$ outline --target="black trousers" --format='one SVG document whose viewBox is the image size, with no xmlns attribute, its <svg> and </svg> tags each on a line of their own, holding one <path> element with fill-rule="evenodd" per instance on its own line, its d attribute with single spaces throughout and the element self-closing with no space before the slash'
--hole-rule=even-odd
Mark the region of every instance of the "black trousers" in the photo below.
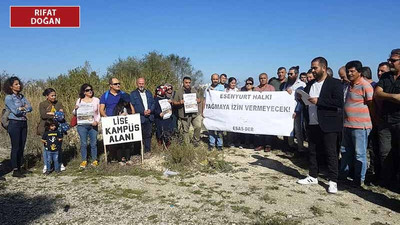
<svg viewBox="0 0 400 225">
<path fill-rule="evenodd" d="M 9 120 L 8 131 L 11 141 L 11 165 L 13 169 L 20 169 L 23 163 L 23 154 L 25 146 L 27 135 L 27 121 L 13 120 Z"/>
<path fill-rule="evenodd" d="M 379 150 L 380 172 L 380 176 L 379 178 L 382 185 L 385 186 L 395 183 L 399 167 L 400 155 L 399 148 L 400 150 L 400 123 L 394 124 L 390 124 L 386 123 L 379 126 L 378 130 L 379 140 Z"/>
<path fill-rule="evenodd" d="M 338 167 L 337 144 L 336 145 L 339 132 L 323 132 L 319 125 L 308 125 L 307 130 L 309 141 L 309 175 L 317 179 L 319 170 L 318 165 L 317 154 L 325 156 L 328 169 L 328 178 L 330 181 L 337 182 L 338 176 Z M 319 154 L 323 152 L 325 154 Z"/>
<path fill-rule="evenodd" d="M 145 122 L 141 124 L 142 132 L 142 137 L 144 146 L 144 150 L 145 152 L 149 152 L 151 151 L 151 147 L 152 129 L 152 122 L 146 118 Z"/>
</svg>

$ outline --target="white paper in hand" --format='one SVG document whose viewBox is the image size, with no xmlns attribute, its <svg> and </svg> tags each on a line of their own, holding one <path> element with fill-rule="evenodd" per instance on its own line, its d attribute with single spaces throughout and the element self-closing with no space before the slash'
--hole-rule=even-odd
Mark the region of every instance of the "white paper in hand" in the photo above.
<svg viewBox="0 0 400 225">
<path fill-rule="evenodd" d="M 314 103 L 311 103 L 308 99 L 310 98 L 309 94 L 308 94 L 302 90 L 298 89 L 297 91 L 296 89 L 296 93 L 301 95 L 301 98 L 305 105 L 311 105 Z"/>
</svg>

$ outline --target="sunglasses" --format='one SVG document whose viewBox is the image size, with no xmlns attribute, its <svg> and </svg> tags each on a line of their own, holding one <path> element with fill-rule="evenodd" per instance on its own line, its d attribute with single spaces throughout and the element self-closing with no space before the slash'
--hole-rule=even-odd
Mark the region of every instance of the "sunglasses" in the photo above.
<svg viewBox="0 0 400 225">
<path fill-rule="evenodd" d="M 114 83 L 111 85 L 120 85 L 120 83 Z"/>
<path fill-rule="evenodd" d="M 253 83 L 246 83 L 246 85 L 253 85 Z"/>
<path fill-rule="evenodd" d="M 288 76 L 293 76 L 295 74 L 293 73 L 288 73 Z"/>
<path fill-rule="evenodd" d="M 400 59 L 394 59 L 390 58 L 386 60 L 389 62 L 394 63 L 398 61 L 400 61 Z"/>
<path fill-rule="evenodd" d="M 93 90 L 91 89 L 85 89 L 85 92 L 89 92 Z"/>
</svg>

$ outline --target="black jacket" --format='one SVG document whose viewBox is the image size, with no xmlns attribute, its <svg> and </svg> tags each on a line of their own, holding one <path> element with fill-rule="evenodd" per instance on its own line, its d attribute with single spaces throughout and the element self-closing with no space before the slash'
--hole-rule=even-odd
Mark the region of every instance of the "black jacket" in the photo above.
<svg viewBox="0 0 400 225">
<path fill-rule="evenodd" d="M 339 79 L 327 77 L 324 82 L 322 86 L 320 94 L 317 103 L 317 110 L 318 122 L 320 127 L 322 131 L 327 132 L 342 132 L 343 126 L 343 114 L 344 96 L 342 85 Z M 304 117 L 308 126 L 309 122 L 309 118 L 308 107 L 304 107 Z M 314 81 L 309 82 L 305 88 L 304 91 L 309 94 L 311 87 L 317 80 L 312 80 Z"/>
</svg>

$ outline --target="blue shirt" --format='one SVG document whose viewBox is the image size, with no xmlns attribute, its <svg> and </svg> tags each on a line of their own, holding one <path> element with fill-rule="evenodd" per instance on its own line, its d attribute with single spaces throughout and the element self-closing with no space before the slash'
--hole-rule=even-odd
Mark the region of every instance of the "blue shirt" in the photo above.
<svg viewBox="0 0 400 225">
<path fill-rule="evenodd" d="M 100 100 L 100 104 L 104 104 L 105 106 L 106 115 L 109 116 L 114 116 L 114 110 L 120 99 L 123 92 L 119 91 L 115 97 L 110 91 L 107 91 L 101 96 Z M 107 98 L 106 100 L 106 96 L 107 94 Z"/>
<path fill-rule="evenodd" d="M 25 97 L 21 94 L 17 95 L 14 94 L 10 95 L 6 95 L 5 100 L 5 104 L 6 106 L 11 112 L 8 117 L 8 119 L 26 121 L 26 113 L 32 111 L 32 109 L 31 105 Z M 25 107 L 25 111 L 22 111 L 18 109 L 21 107 Z"/>
<path fill-rule="evenodd" d="M 210 90 L 221 91 L 225 91 L 225 89 L 224 85 L 220 84 L 219 84 L 215 87 L 209 86 L 204 93 L 204 97 L 206 97 L 206 91 Z"/>
</svg>

